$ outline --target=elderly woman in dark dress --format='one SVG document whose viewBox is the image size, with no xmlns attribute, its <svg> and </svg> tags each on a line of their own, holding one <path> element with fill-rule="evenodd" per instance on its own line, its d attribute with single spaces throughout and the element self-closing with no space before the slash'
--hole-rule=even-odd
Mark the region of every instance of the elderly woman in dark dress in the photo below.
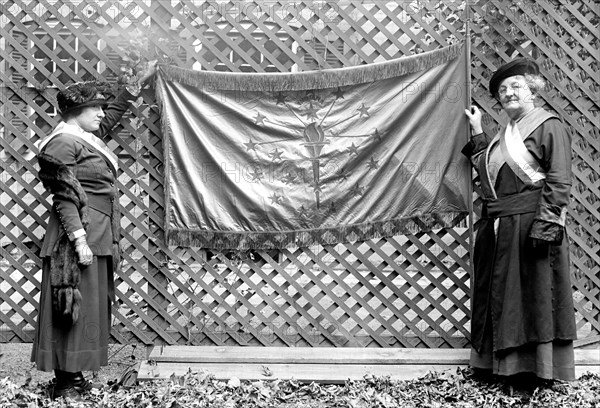
<svg viewBox="0 0 600 408">
<path fill-rule="evenodd" d="M 576 332 L 569 268 L 569 245 L 565 232 L 565 221 L 571 186 L 571 157 L 570 138 L 560 119 L 555 115 L 535 106 L 534 100 L 537 93 L 545 84 L 534 61 L 522 57 L 501 67 L 492 76 L 489 86 L 490 93 L 499 101 L 510 120 L 493 139 L 488 137 L 482 131 L 480 111 L 475 106 L 465 112 L 470 122 L 473 136 L 463 151 L 471 160 L 480 176 L 483 199 L 482 216 L 475 241 L 474 256 L 474 278 L 472 308 L 472 350 L 470 364 L 478 374 L 497 374 L 522 384 L 538 384 L 544 380 L 571 380 L 575 379 L 573 342 Z"/>
<path fill-rule="evenodd" d="M 94 81 L 76 83 L 59 92 L 56 98 L 63 121 L 38 145 L 39 178 L 52 196 L 52 208 L 41 251 L 43 267 L 39 312 L 31 359 L 40 371 L 54 371 L 56 380 L 52 396 L 80 400 L 80 395 L 95 386 L 83 377 L 82 371 L 96 371 L 108 362 L 108 342 L 110 334 L 111 304 L 114 299 L 113 275 L 117 270 L 120 259 L 119 246 L 119 215 L 117 191 L 115 184 L 118 169 L 116 157 L 102 140 L 118 122 L 128 108 L 130 100 L 135 100 L 142 86 L 155 72 L 157 62 L 151 62 L 143 72 L 118 95 L 114 102 L 108 104 L 109 90 L 107 84 Z"/>
</svg>

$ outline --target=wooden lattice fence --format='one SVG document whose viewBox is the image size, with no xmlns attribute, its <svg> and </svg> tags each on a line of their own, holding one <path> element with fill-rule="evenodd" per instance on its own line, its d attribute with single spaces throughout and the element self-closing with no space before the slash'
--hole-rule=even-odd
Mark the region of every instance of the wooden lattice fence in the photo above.
<svg viewBox="0 0 600 408">
<path fill-rule="evenodd" d="M 2 109 L 0 120 L 1 198 L 0 342 L 31 342 L 39 295 L 40 261 L 38 254 L 50 207 L 48 197 L 36 179 L 35 142 L 57 124 L 55 97 L 57 89 L 70 82 L 99 77 L 114 83 L 134 44 L 148 57 L 187 68 L 240 72 L 292 72 L 366 64 L 430 50 L 465 39 L 467 20 L 471 30 L 472 100 L 483 109 L 486 131 L 493 132 L 506 118 L 485 89 L 491 71 L 517 55 L 529 55 L 540 62 L 549 87 L 542 95 L 546 107 L 560 113 L 573 138 L 574 176 L 567 231 L 571 240 L 572 279 L 580 346 L 600 340 L 599 167 L 599 5 L 592 0 L 574 1 L 451 1 L 319 1 L 23 0 L 0 0 L 0 94 Z M 163 208 L 162 139 L 153 90 L 146 90 L 121 122 L 109 145 L 119 155 L 123 171 L 119 179 L 123 217 L 124 273 L 117 277 L 118 303 L 114 308 L 113 340 L 118 343 L 295 346 L 466 347 L 469 343 L 469 230 L 458 228 L 363 242 L 283 250 L 279 252 L 213 253 L 197 248 L 166 247 L 163 240 Z M 475 223 L 480 208 L 476 187 L 474 193 Z"/>
</svg>

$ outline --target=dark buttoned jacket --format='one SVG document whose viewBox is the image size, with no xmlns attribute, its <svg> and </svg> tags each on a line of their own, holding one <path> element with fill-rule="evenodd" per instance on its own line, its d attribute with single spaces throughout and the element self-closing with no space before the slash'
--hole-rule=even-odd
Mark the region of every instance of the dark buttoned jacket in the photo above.
<svg viewBox="0 0 600 408">
<path fill-rule="evenodd" d="M 43 147 L 42 151 L 70 167 L 87 195 L 89 208 L 89 224 L 86 230 L 86 239 L 95 256 L 108 256 L 113 255 L 113 233 L 111 223 L 111 214 L 112 202 L 119 199 L 114 194 L 115 177 L 106 160 L 97 150 L 83 144 L 67 132 L 57 135 Z M 77 207 L 74 203 L 61 197 L 52 196 L 53 203 L 41 251 L 41 257 L 49 256 L 57 240 L 61 226 L 72 239 L 76 231 L 81 231 L 83 227 Z M 107 136 L 110 131 L 128 108 L 129 101 L 136 98 L 125 90 L 105 110 L 105 115 L 98 130 L 92 133 L 101 139 Z"/>
</svg>

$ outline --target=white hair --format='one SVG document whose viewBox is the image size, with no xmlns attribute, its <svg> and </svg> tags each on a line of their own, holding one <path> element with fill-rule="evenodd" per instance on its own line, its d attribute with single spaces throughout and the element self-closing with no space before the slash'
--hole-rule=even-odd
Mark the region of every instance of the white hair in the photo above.
<svg viewBox="0 0 600 408">
<path fill-rule="evenodd" d="M 524 76 L 527 84 L 533 94 L 539 94 L 540 91 L 544 89 L 546 85 L 546 81 L 540 75 L 534 74 L 525 74 Z"/>
</svg>

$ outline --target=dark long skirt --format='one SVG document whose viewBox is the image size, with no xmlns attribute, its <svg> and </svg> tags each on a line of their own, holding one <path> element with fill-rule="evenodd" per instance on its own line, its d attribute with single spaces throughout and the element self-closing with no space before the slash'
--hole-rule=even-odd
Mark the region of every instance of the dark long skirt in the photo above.
<svg viewBox="0 0 600 408">
<path fill-rule="evenodd" d="M 33 347 L 31 361 L 36 363 L 38 370 L 45 371 L 59 370 L 71 372 L 88 371 L 97 371 L 100 367 L 108 364 L 108 341 L 110 333 L 111 311 L 111 302 L 113 282 L 112 258 L 107 256 L 94 257 L 94 263 L 82 271 L 81 277 L 80 290 L 82 294 L 82 303 L 78 321 L 73 325 L 67 328 L 61 327 L 59 322 L 53 321 L 50 277 L 50 258 L 44 258 L 43 265 L 39 313 Z"/>
<path fill-rule="evenodd" d="M 531 373 L 542 379 L 554 379 L 566 381 L 572 381 L 576 379 L 575 374 L 574 352 L 573 341 L 569 340 L 555 340 L 551 342 L 526 344 L 522 346 L 498 352 L 493 352 L 492 339 L 492 333 L 488 324 L 483 339 L 481 354 L 471 348 L 470 367 L 489 370 L 495 375 L 510 376 L 521 373 Z"/>
<path fill-rule="evenodd" d="M 564 238 L 561 246 L 547 245 L 533 247 L 528 236 L 535 212 L 502 217 L 499 222 L 496 240 L 494 220 L 481 218 L 475 245 L 475 274 L 473 287 L 472 322 L 472 334 L 473 348 L 470 361 L 472 368 L 491 369 L 494 374 L 509 376 L 521 373 L 532 373 L 542 379 L 575 380 L 575 373 L 573 340 L 577 337 L 569 269 L 568 239 Z"/>
</svg>

